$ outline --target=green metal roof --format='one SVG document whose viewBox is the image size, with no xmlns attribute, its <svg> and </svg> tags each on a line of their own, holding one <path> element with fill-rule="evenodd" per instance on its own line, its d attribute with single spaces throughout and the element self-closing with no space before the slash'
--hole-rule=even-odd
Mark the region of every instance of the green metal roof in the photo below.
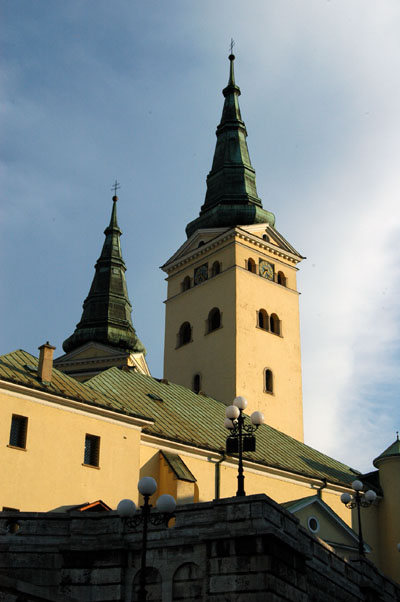
<svg viewBox="0 0 400 602">
<path fill-rule="evenodd" d="M 379 463 L 383 460 L 392 457 L 400 456 L 400 443 L 399 436 L 397 433 L 397 437 L 395 441 L 381 454 L 373 461 L 374 466 L 378 467 Z"/>
<path fill-rule="evenodd" d="M 177 479 L 190 482 L 196 482 L 196 479 L 184 462 L 180 456 L 176 454 L 162 450 L 161 453 L 168 465 L 175 475 Z"/>
<path fill-rule="evenodd" d="M 155 419 L 154 424 L 144 427 L 143 432 L 165 439 L 219 452 L 225 451 L 225 443 L 228 433 L 224 425 L 225 411 L 226 405 L 210 397 L 196 393 L 180 385 L 160 381 L 154 378 L 131 371 L 125 371 L 114 367 L 90 379 L 86 384 L 110 398 L 117 408 L 150 416 Z M 317 479 L 326 478 L 329 482 L 349 485 L 360 473 L 277 430 L 264 423 L 256 433 L 257 451 L 245 454 L 246 459 L 268 466 Z M 163 400 L 158 402 L 150 397 L 149 393 Z"/>
<path fill-rule="evenodd" d="M 93 389 L 58 370 L 53 367 L 51 382 L 45 385 L 38 376 L 37 372 L 38 364 L 38 358 L 23 350 L 17 350 L 6 355 L 0 356 L 0 379 L 36 390 L 81 402 L 92 406 L 105 408 L 109 410 L 132 415 L 139 418 L 150 419 L 141 415 L 129 413 L 126 409 L 119 409 L 114 401 L 111 400 L 100 391 Z"/>
<path fill-rule="evenodd" d="M 207 450 L 221 452 L 225 450 L 225 443 L 228 433 L 223 425 L 226 407 L 223 403 L 202 394 L 197 394 L 183 386 L 164 382 L 146 375 L 113 367 L 82 384 L 53 367 L 51 384 L 44 385 L 37 376 L 38 358 L 22 350 L 18 350 L 0 357 L 0 379 L 37 390 L 144 419 L 153 419 L 154 423 L 143 428 L 143 432 L 171 441 L 183 443 Z M 257 452 L 244 453 L 247 460 L 293 473 L 319 479 L 326 478 L 330 483 L 349 484 L 361 473 L 265 424 L 260 426 L 256 434 Z M 172 461 L 174 469 L 188 476 L 185 470 L 186 466 Z"/>
</svg>

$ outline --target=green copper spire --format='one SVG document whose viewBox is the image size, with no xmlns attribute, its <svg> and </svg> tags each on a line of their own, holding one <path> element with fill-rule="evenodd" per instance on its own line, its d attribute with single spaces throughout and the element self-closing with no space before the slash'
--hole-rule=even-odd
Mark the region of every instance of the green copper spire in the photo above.
<svg viewBox="0 0 400 602">
<path fill-rule="evenodd" d="M 212 167 L 207 179 L 207 188 L 206 197 L 198 218 L 188 224 L 186 231 L 188 238 L 199 228 L 218 227 L 229 227 L 237 225 L 246 225 L 258 223 L 268 223 L 273 226 L 276 220 L 273 214 L 263 209 L 261 201 L 257 194 L 255 172 L 251 164 L 246 140 L 247 134 L 246 128 L 241 116 L 238 98 L 241 93 L 235 82 L 234 71 L 234 61 L 235 57 L 232 53 L 229 57 L 230 63 L 230 69 L 228 85 L 223 91 L 225 99 L 221 120 L 216 132 L 217 140 Z"/>
<path fill-rule="evenodd" d="M 89 293 L 83 305 L 83 313 L 74 333 L 63 342 L 63 349 L 67 353 L 89 342 L 96 342 L 111 346 L 128 351 L 145 353 L 145 349 L 137 336 L 131 320 L 131 313 L 132 307 L 129 300 L 125 276 L 126 267 L 122 256 L 120 242 L 121 231 L 117 222 L 117 202 L 118 198 L 114 193 L 113 200 L 113 206 L 109 225 L 104 231 L 105 239 L 101 254 L 95 266 L 95 273 Z"/>
</svg>

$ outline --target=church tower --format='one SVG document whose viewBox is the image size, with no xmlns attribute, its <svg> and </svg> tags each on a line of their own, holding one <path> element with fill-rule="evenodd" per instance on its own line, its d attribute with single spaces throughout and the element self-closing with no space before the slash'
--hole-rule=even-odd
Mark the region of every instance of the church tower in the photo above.
<svg viewBox="0 0 400 602">
<path fill-rule="evenodd" d="M 104 232 L 105 238 L 101 254 L 95 266 L 95 273 L 89 293 L 83 304 L 83 311 L 81 319 L 72 335 L 64 341 L 63 348 L 66 353 L 54 361 L 54 365 L 60 370 L 74 377 L 78 380 L 84 381 L 112 366 L 127 366 L 149 375 L 149 370 L 145 358 L 146 350 L 137 335 L 133 326 L 131 316 L 132 307 L 128 295 L 125 273 L 126 269 L 121 250 L 120 238 L 122 233 L 117 222 L 117 205 L 118 197 L 114 194 L 110 223 Z"/>
<path fill-rule="evenodd" d="M 299 295 L 296 282 L 297 265 L 303 258 L 276 229 L 274 215 L 263 208 L 257 193 L 255 172 L 251 164 L 246 140 L 247 134 L 238 103 L 240 92 L 234 77 L 234 55 L 230 54 L 229 82 L 223 93 L 225 98 L 221 121 L 216 132 L 217 140 L 212 167 L 207 179 L 206 197 L 198 218 L 189 223 L 186 229 L 188 239 L 161 268 L 167 273 L 168 289 L 167 293 L 164 361 L 164 378 L 176 382 L 230 404 L 238 394 L 247 397 L 249 413 L 257 409 L 264 413 L 266 423 L 302 441 L 303 427 L 299 313 Z"/>
</svg>

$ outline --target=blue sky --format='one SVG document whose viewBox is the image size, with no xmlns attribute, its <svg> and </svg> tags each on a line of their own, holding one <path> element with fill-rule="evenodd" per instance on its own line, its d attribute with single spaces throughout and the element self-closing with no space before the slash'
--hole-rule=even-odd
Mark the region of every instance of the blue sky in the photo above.
<svg viewBox="0 0 400 602">
<path fill-rule="evenodd" d="M 361 470 L 372 470 L 371 460 L 393 441 L 400 426 L 399 392 L 399 258 L 400 58 L 400 4 L 395 0 L 303 0 L 253 0 L 246 5 L 236 0 L 106 1 L 3 0 L 1 7 L 1 182 L 1 354 L 20 347 L 36 355 L 38 346 L 48 339 L 61 355 L 61 342 L 73 332 L 90 285 L 111 209 L 111 186 L 116 177 L 121 184 L 118 208 L 134 325 L 148 352 L 148 361 L 155 377 L 162 374 L 165 283 L 158 267 L 185 241 L 185 225 L 197 216 L 205 194 L 205 179 L 210 168 L 228 72 L 228 49 L 231 36 L 236 40 L 236 79 L 243 92 L 239 102 L 249 135 L 248 145 L 264 207 L 276 213 L 278 230 L 306 257 L 299 273 L 306 442 Z"/>
</svg>

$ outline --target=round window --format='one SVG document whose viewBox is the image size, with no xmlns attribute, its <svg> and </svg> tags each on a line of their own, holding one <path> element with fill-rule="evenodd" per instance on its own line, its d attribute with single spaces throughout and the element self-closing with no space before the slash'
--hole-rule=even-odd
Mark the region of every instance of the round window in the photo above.
<svg viewBox="0 0 400 602">
<path fill-rule="evenodd" d="M 319 522 L 317 519 L 317 518 L 311 516 L 311 517 L 308 518 L 308 526 L 309 530 L 313 533 L 317 533 L 319 531 L 320 527 Z"/>
</svg>

